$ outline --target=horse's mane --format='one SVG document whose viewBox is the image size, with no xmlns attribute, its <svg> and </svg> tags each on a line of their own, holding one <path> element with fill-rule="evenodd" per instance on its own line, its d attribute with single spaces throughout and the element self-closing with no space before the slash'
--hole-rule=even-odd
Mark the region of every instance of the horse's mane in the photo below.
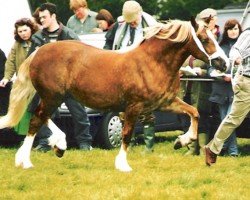
<svg viewBox="0 0 250 200">
<path fill-rule="evenodd" d="M 154 36 L 160 39 L 168 39 L 174 42 L 183 42 L 187 39 L 188 39 L 191 34 L 191 26 L 190 22 L 177 20 L 170 20 L 166 22 L 168 23 L 158 23 L 154 26 L 148 27 L 144 29 L 145 33 L 145 38 L 148 39 Z M 177 34 L 175 37 L 174 35 L 177 33 Z"/>
<path fill-rule="evenodd" d="M 165 23 L 157 23 L 156 25 L 144 28 L 145 33 L 143 40 L 139 41 L 136 43 L 122 50 L 115 50 L 116 52 L 121 53 L 125 53 L 134 49 L 138 47 L 144 40 L 144 39 L 148 39 L 154 36 L 160 39 L 168 39 L 172 41 L 173 42 L 184 42 L 189 38 L 192 33 L 191 32 L 191 26 L 190 22 L 177 20 L 170 20 Z"/>
</svg>

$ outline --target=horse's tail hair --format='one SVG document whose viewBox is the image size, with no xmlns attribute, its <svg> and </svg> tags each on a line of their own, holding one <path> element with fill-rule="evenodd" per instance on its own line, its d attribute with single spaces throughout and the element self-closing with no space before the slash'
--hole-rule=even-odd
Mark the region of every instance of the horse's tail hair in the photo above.
<svg viewBox="0 0 250 200">
<path fill-rule="evenodd" d="M 17 78 L 13 84 L 13 86 L 11 90 L 9 103 L 8 112 L 6 115 L 0 118 L 0 129 L 2 129 L 8 127 L 12 127 L 16 125 L 21 119 L 28 105 L 31 101 L 34 96 L 35 92 L 36 91 L 31 82 L 29 70 L 31 61 L 32 61 L 35 54 L 35 52 L 33 52 L 21 65 L 18 72 Z"/>
</svg>

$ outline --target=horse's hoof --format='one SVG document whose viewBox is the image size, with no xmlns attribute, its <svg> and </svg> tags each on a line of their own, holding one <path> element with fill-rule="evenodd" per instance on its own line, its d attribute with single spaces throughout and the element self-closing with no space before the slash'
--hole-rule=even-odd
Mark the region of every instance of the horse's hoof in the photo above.
<svg viewBox="0 0 250 200">
<path fill-rule="evenodd" d="M 123 172 L 131 172 L 132 170 L 132 169 L 127 162 L 123 157 L 117 156 L 115 160 L 115 168 L 120 171 Z"/>
<path fill-rule="evenodd" d="M 19 168 L 28 169 L 33 168 L 34 167 L 32 163 L 30 162 L 26 163 L 22 162 L 17 162 L 16 160 L 15 165 L 15 167 Z"/>
<path fill-rule="evenodd" d="M 176 150 L 182 148 L 182 145 L 179 137 L 175 140 L 174 145 L 174 149 Z"/>
<path fill-rule="evenodd" d="M 122 172 L 131 172 L 132 170 L 133 169 L 129 166 L 123 167 L 125 166 L 116 166 L 116 169 Z"/>
<path fill-rule="evenodd" d="M 54 146 L 54 151 L 57 157 L 61 158 L 62 157 L 63 157 L 65 150 L 60 149 L 56 146 Z"/>
</svg>

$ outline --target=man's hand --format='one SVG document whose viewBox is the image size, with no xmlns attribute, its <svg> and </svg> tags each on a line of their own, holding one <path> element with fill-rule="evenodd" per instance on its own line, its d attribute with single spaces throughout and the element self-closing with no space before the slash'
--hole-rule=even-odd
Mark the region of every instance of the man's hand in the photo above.
<svg viewBox="0 0 250 200">
<path fill-rule="evenodd" d="M 200 76 L 202 75 L 202 71 L 200 67 L 194 67 L 193 69 L 196 74 Z"/>
<path fill-rule="evenodd" d="M 227 82 L 231 82 L 231 74 L 225 74 L 227 75 L 223 76 L 223 80 Z"/>
<path fill-rule="evenodd" d="M 184 76 L 184 72 L 181 70 L 179 70 L 179 77 L 180 77 Z"/>
<path fill-rule="evenodd" d="M 235 65 L 238 65 L 242 63 L 242 59 L 241 58 L 237 58 L 235 61 Z"/>
<path fill-rule="evenodd" d="M 0 82 L 0 87 L 5 87 L 6 85 L 9 81 L 8 79 L 3 78 Z"/>
</svg>

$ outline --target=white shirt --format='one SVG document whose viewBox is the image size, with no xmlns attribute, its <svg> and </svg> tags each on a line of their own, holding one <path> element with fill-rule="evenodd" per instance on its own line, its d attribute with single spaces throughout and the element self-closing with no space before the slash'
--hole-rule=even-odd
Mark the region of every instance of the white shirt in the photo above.
<svg viewBox="0 0 250 200">
<path fill-rule="evenodd" d="M 137 42 L 141 42 L 141 41 L 143 38 L 143 28 L 141 23 L 139 23 L 139 24 L 135 29 L 135 35 L 133 44 L 134 46 Z M 131 28 L 129 25 L 128 27 L 125 34 L 124 38 L 122 42 L 120 50 L 125 49 L 123 48 L 127 48 L 129 40 L 130 40 L 130 28 Z"/>
</svg>

